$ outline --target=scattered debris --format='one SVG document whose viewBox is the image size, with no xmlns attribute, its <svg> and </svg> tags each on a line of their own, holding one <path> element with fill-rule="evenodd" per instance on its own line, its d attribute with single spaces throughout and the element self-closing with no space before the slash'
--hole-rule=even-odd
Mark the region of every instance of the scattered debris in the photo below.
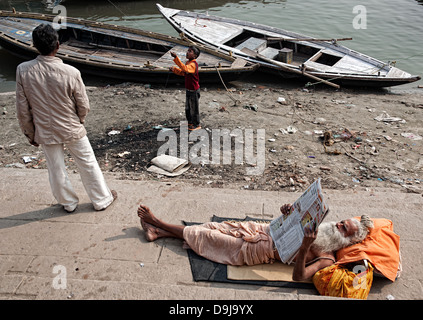
<svg viewBox="0 0 423 320">
<path fill-rule="evenodd" d="M 120 134 L 120 131 L 116 130 L 110 130 L 112 131 L 108 132 L 108 135 L 111 136 Z"/>
<path fill-rule="evenodd" d="M 128 151 L 125 151 L 121 153 L 118 153 L 118 157 L 120 158 L 124 158 L 126 155 L 130 155 L 132 153 Z"/>
<path fill-rule="evenodd" d="M 408 138 L 415 141 L 420 140 L 422 140 L 423 138 L 422 136 L 412 133 L 408 132 L 406 133 L 401 133 L 401 136 Z"/>
<path fill-rule="evenodd" d="M 407 122 L 403 119 L 398 117 L 392 117 L 385 111 L 383 111 L 380 115 L 374 118 L 374 120 L 381 122 L 396 122 L 405 123 Z"/>
<path fill-rule="evenodd" d="M 258 106 L 256 104 L 252 104 L 250 105 L 246 105 L 242 108 L 247 109 L 257 112 L 258 110 Z"/>
<path fill-rule="evenodd" d="M 298 129 L 292 126 L 288 126 L 286 130 L 289 134 L 293 134 L 297 132 L 298 130 Z"/>
<path fill-rule="evenodd" d="M 255 84 L 243 89 L 241 108 L 230 108 L 228 103 L 216 89 L 203 90 L 202 123 L 211 140 L 213 128 L 242 129 L 240 130 L 266 128 L 265 169 L 263 176 L 245 177 L 246 161 L 242 164 L 222 164 L 210 165 L 203 163 L 193 164 L 189 170 L 177 179 L 197 185 L 218 188 L 248 185 L 251 190 L 271 190 L 298 191 L 303 190 L 307 179 L 311 182 L 319 175 L 328 189 L 341 189 L 357 187 L 398 187 L 407 192 L 423 192 L 423 179 L 417 179 L 423 172 L 423 155 L 421 141 L 423 134 L 420 130 L 419 117 L 423 106 L 420 99 L 412 95 L 357 95 L 350 91 L 330 93 L 314 91 L 292 90 L 277 87 L 259 88 Z M 186 120 L 183 105 L 186 93 L 179 88 L 159 89 L 150 89 L 142 84 L 129 84 L 122 86 L 112 85 L 98 89 L 87 89 L 93 105 L 100 106 L 107 105 L 111 108 L 100 108 L 90 115 L 87 124 L 90 140 L 102 170 L 122 174 L 123 179 L 156 179 L 158 174 L 146 171 L 159 148 L 167 141 L 157 141 L 159 130 L 174 130 L 178 139 L 178 157 L 182 146 L 178 129 L 181 121 Z M 1 167 L 32 168 L 46 169 L 46 160 L 31 147 L 16 124 L 14 99 L 1 96 L 0 115 L 6 105 L 8 114 L 2 117 Z M 69 170 L 76 170 L 76 165 L 67 153 L 65 160 Z M 254 152 L 262 149 L 255 148 L 259 145 L 254 130 Z M 235 138 L 230 141 L 232 156 L 235 151 Z M 261 109 L 257 114 L 242 110 L 245 104 L 247 110 L 258 111 L 257 104 Z M 159 179 L 169 179 L 166 175 L 161 175 Z M 194 141 L 187 147 L 197 146 Z M 403 119 L 407 119 L 407 124 L 402 124 Z M 38 159 L 30 159 L 34 154 Z M 353 178 L 360 182 L 353 182 Z"/>
<path fill-rule="evenodd" d="M 326 123 L 326 119 L 321 117 L 317 118 L 312 122 L 315 124 L 322 124 Z"/>
<path fill-rule="evenodd" d="M 345 104 L 348 102 L 344 100 L 340 100 L 332 99 L 332 103 L 333 102 L 336 104 Z"/>
<path fill-rule="evenodd" d="M 287 104 L 287 100 L 283 97 L 279 97 L 277 100 L 278 103 L 285 105 Z"/>
<path fill-rule="evenodd" d="M 26 168 L 26 166 L 24 164 L 20 163 L 14 163 L 10 164 L 6 164 L 5 167 L 10 167 L 24 169 L 22 168 Z"/>
<path fill-rule="evenodd" d="M 23 162 L 26 164 L 32 162 L 32 160 L 36 157 L 25 156 L 23 157 L 22 158 Z"/>
<path fill-rule="evenodd" d="M 331 131 L 325 131 L 323 135 L 323 142 L 324 146 L 332 146 L 335 142 L 333 135 Z"/>
<path fill-rule="evenodd" d="M 211 108 L 219 109 L 220 108 L 220 104 L 218 102 L 212 101 L 213 102 L 209 102 L 208 107 Z"/>
</svg>

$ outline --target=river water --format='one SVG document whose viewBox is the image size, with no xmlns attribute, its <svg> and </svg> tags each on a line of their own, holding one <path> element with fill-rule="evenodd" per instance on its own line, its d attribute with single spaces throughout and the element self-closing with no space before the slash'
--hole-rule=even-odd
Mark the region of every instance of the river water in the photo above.
<svg viewBox="0 0 423 320">
<path fill-rule="evenodd" d="M 258 1 L 246 0 L 236 1 L 214 0 L 161 0 L 162 6 L 201 12 L 207 12 L 213 15 L 236 18 L 269 25 L 319 38 L 342 38 L 353 37 L 352 41 L 343 42 L 347 47 L 384 61 L 396 61 L 396 66 L 412 74 L 423 75 L 423 0 L 266 0 Z M 127 26 L 177 36 L 176 31 L 165 21 L 156 8 L 155 3 L 160 0 L 153 1 L 141 0 L 126 1 L 114 0 L 62 0 L 60 5 L 64 6 L 68 17 L 76 17 Z M 13 56 L 0 47 L 0 92 L 15 90 L 15 69 L 21 60 Z M 41 13 L 52 13 L 52 5 L 48 3 L 56 0 L 31 1 L 27 0 L 0 0 L 0 10 L 9 10 L 13 7 L 18 11 L 25 11 Z M 416 87 L 423 84 L 423 80 L 395 88 L 400 89 L 422 91 Z"/>
</svg>

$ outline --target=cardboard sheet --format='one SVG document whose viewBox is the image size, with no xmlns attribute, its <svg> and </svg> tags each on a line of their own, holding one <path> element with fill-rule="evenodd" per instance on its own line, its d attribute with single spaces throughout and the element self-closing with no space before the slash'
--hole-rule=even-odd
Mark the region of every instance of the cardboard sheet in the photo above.
<svg viewBox="0 0 423 320">
<path fill-rule="evenodd" d="M 228 279 L 235 280 L 241 280 L 274 281 L 282 281 L 297 282 L 292 280 L 292 275 L 294 267 L 293 265 L 287 265 L 280 262 L 276 262 L 272 264 L 264 264 L 252 266 L 227 266 L 227 275 Z M 304 281 L 304 283 L 313 283 L 310 281 Z"/>
</svg>

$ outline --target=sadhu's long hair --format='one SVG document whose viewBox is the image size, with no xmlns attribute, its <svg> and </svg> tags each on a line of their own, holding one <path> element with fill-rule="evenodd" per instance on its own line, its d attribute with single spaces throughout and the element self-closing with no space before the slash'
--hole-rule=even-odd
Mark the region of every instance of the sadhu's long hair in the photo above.
<svg viewBox="0 0 423 320">
<path fill-rule="evenodd" d="M 360 217 L 360 221 L 356 220 L 358 219 L 354 219 L 352 220 L 357 221 L 358 231 L 355 235 L 351 237 L 351 239 L 353 243 L 357 243 L 362 241 L 365 239 L 371 228 L 375 227 L 374 226 L 373 222 L 368 215 L 365 214 Z"/>
</svg>

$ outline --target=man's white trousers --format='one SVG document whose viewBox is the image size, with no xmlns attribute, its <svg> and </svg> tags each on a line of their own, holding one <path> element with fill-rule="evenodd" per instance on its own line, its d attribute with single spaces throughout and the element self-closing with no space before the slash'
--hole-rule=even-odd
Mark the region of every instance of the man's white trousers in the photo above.
<svg viewBox="0 0 423 320">
<path fill-rule="evenodd" d="M 113 197 L 110 190 L 107 185 L 87 136 L 78 140 L 65 144 L 68 150 L 75 161 L 84 187 L 93 205 L 95 210 L 101 210 L 110 205 L 113 201 Z M 42 146 L 46 159 L 49 175 L 50 185 L 54 196 L 59 204 L 63 205 L 64 209 L 68 211 L 73 211 L 78 205 L 79 199 L 73 188 L 66 170 L 64 158 L 64 144 L 44 144 Z"/>
</svg>

